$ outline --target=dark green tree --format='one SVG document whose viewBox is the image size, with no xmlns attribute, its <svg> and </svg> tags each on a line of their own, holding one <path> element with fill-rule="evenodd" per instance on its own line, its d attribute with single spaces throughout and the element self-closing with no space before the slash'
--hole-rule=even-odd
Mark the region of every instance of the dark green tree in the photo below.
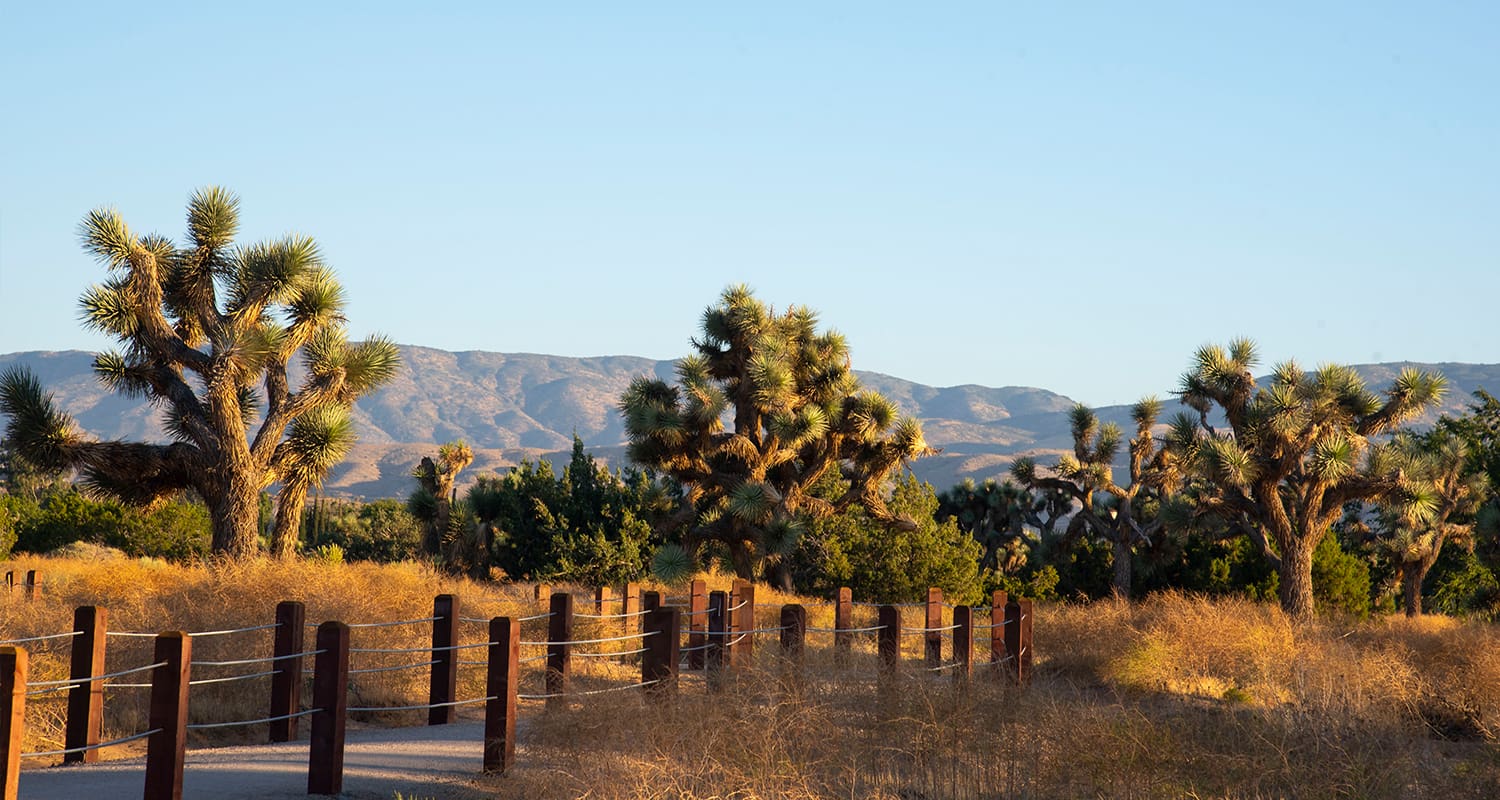
<svg viewBox="0 0 1500 800">
<path fill-rule="evenodd" d="M 630 460 L 676 480 L 685 490 L 685 509 L 672 521 L 678 544 L 661 552 L 656 562 L 664 578 L 677 579 L 694 570 L 707 542 L 724 546 L 737 574 L 746 578 L 770 577 L 788 589 L 792 578 L 784 560 L 794 551 L 807 519 L 823 517 L 860 504 L 873 519 L 910 530 L 915 523 L 888 512 L 883 498 L 885 481 L 900 465 L 929 452 L 917 420 L 897 417 L 895 405 L 877 392 L 862 390 L 851 369 L 847 341 L 837 332 L 818 333 L 815 312 L 797 305 L 777 314 L 743 286 L 734 286 L 703 313 L 700 338 L 693 340 L 694 354 L 677 362 L 677 385 L 646 377 L 636 378 L 621 398 Z M 847 489 L 830 500 L 809 491 L 827 473 L 847 478 Z"/>
<path fill-rule="evenodd" d="M 610 585 L 641 578 L 646 572 L 652 546 L 658 543 L 652 523 L 670 510 L 669 499 L 648 474 L 637 470 L 611 471 L 585 451 L 576 435 L 570 461 L 558 477 L 549 462 L 525 462 L 501 476 L 481 478 L 465 498 L 493 543 L 498 565 L 512 578 L 565 581 L 596 585 Z"/>
<path fill-rule="evenodd" d="M 1309 373 L 1289 361 L 1276 366 L 1267 386 L 1258 386 L 1250 370 L 1258 363 L 1253 342 L 1240 338 L 1225 348 L 1212 344 L 1198 350 L 1192 369 L 1181 378 L 1180 399 L 1197 413 L 1197 428 L 1178 419 L 1168 444 L 1198 478 L 1195 513 L 1211 513 L 1253 536 L 1265 557 L 1278 568 L 1281 606 L 1298 618 L 1313 615 L 1315 607 L 1312 576 L 1313 554 L 1349 501 L 1401 501 L 1414 495 L 1396 453 L 1379 439 L 1436 402 L 1446 387 L 1443 376 L 1407 369 L 1382 396 L 1369 390 L 1353 368 L 1331 364 Z M 1228 431 L 1216 429 L 1214 412 L 1222 413 Z"/>
<path fill-rule="evenodd" d="M 294 455 L 284 439 L 289 428 L 318 408 L 348 404 L 393 377 L 399 362 L 395 345 L 381 337 L 351 344 L 346 337 L 343 292 L 312 239 L 298 235 L 241 247 L 232 245 L 238 226 L 238 199 L 225 189 L 209 188 L 193 193 L 187 208 L 188 241 L 182 247 L 159 235 L 136 236 L 112 208 L 92 211 L 80 225 L 84 247 L 110 269 L 110 279 L 87 290 L 81 300 L 84 324 L 116 338 L 123 350 L 98 354 L 93 364 L 98 378 L 109 388 L 130 397 L 147 398 L 164 410 L 171 444 L 92 440 L 82 434 L 28 370 L 13 368 L 0 375 L 0 411 L 8 416 L 6 436 L 27 460 L 46 470 L 78 469 L 88 490 L 143 505 L 191 488 L 205 501 L 213 522 L 213 551 L 242 556 L 258 551 L 257 511 L 260 491 L 290 473 Z M 307 376 L 295 392 L 290 386 L 288 364 L 301 352 Z"/>
<path fill-rule="evenodd" d="M 795 564 L 798 580 L 807 590 L 827 595 L 843 585 L 851 588 L 856 596 L 875 602 L 911 602 L 921 600 L 929 587 L 940 587 L 951 602 L 972 604 L 982 600 L 988 571 L 980 569 L 980 544 L 951 519 L 936 521 L 939 500 L 932 487 L 907 473 L 897 477 L 886 505 L 888 511 L 917 521 L 911 528 L 895 530 L 858 505 L 834 514 L 809 520 Z"/>
</svg>

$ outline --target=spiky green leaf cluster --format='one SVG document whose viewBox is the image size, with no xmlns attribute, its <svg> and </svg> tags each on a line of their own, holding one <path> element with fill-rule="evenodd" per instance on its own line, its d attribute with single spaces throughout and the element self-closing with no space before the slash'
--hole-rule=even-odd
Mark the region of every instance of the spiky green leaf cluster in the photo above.
<svg viewBox="0 0 1500 800">
<path fill-rule="evenodd" d="M 683 485 L 694 512 L 684 539 L 692 553 L 702 541 L 717 540 L 760 559 L 776 557 L 780 549 L 767 546 L 773 530 L 781 532 L 799 516 L 825 514 L 857 502 L 881 516 L 882 481 L 902 464 L 929 451 L 918 422 L 901 417 L 892 401 L 875 392 L 861 390 L 850 366 L 847 342 L 839 333 L 817 331 L 817 314 L 798 305 L 779 312 L 759 300 L 746 286 L 730 286 L 703 314 L 693 353 L 677 363 L 675 384 L 647 376 L 635 379 L 621 397 L 620 407 L 628 439 L 628 456 L 636 463 L 667 473 Z M 809 490 L 824 474 L 846 474 L 852 478 L 847 492 L 832 501 L 810 495 Z"/>
</svg>

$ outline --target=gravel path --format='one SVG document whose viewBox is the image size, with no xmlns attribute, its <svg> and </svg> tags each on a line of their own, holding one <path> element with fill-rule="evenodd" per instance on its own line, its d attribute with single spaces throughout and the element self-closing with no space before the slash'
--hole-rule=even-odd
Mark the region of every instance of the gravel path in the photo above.
<svg viewBox="0 0 1500 800">
<path fill-rule="evenodd" d="M 483 723 L 462 721 L 452 725 L 370 729 L 347 732 L 342 798 L 350 800 L 392 800 L 397 794 L 419 800 L 467 800 L 487 796 L 468 786 L 481 772 Z M 308 746 L 306 740 L 292 743 L 188 750 L 184 775 L 184 797 L 188 800 L 307 800 Z M 86 765 L 23 771 L 20 783 L 20 800 L 110 800 L 142 797 L 144 773 L 144 757 Z"/>
</svg>

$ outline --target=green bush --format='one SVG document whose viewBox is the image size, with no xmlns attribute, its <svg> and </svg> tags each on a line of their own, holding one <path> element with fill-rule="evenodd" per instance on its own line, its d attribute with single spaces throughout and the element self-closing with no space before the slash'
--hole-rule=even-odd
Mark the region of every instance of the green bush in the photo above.
<svg viewBox="0 0 1500 800">
<path fill-rule="evenodd" d="M 338 547 L 341 557 L 353 561 L 393 562 L 417 558 L 423 532 L 420 523 L 407 509 L 403 502 L 393 499 L 382 499 L 366 503 L 336 500 L 324 500 L 314 503 L 305 512 L 303 526 L 307 552 L 316 553 L 324 548 Z"/>
<path fill-rule="evenodd" d="M 1338 537 L 1333 531 L 1324 536 L 1314 553 L 1312 571 L 1314 596 L 1321 609 L 1337 609 L 1356 617 L 1367 617 L 1371 609 L 1371 582 L 1369 565 L 1358 557 L 1344 550 Z"/>
<path fill-rule="evenodd" d="M 600 586 L 636 580 L 647 574 L 652 554 L 660 541 L 651 524 L 666 500 L 650 476 L 635 469 L 614 473 L 586 453 L 576 436 L 570 462 L 559 477 L 548 462 L 525 462 L 501 476 L 482 478 L 468 493 L 465 504 L 479 523 L 493 528 L 495 562 L 511 578 L 571 582 Z"/>
<path fill-rule="evenodd" d="M 203 503 L 183 499 L 171 500 L 149 509 L 129 507 L 112 500 L 93 500 L 72 488 L 48 493 L 37 506 L 16 521 L 15 549 L 26 552 L 45 553 L 78 541 L 100 544 L 118 549 L 130 555 L 183 560 L 204 556 L 208 551 L 211 538 L 211 521 Z"/>
<path fill-rule="evenodd" d="M 932 487 L 908 475 L 897 480 L 888 507 L 891 513 L 915 520 L 917 530 L 905 531 L 883 524 L 856 507 L 839 514 L 809 522 L 791 569 L 800 589 L 826 595 L 843 586 L 849 586 L 857 598 L 874 602 L 914 602 L 925 598 L 928 587 L 940 587 L 952 603 L 978 603 L 984 598 L 985 578 L 978 567 L 982 547 L 950 519 L 940 524 L 933 518 L 939 502 Z"/>
</svg>

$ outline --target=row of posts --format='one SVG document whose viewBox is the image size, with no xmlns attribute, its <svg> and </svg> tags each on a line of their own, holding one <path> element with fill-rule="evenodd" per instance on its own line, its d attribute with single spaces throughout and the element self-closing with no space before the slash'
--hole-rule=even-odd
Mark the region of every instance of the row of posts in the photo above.
<svg viewBox="0 0 1500 800">
<path fill-rule="evenodd" d="M 641 630 L 641 682 L 649 692 L 674 691 L 680 663 L 682 628 L 688 629 L 688 669 L 706 669 L 710 690 L 722 689 L 724 672 L 753 661 L 754 585 L 737 580 L 729 592 L 704 592 L 703 581 L 694 581 L 685 606 L 664 604 L 660 593 L 625 591 L 623 616 L 626 632 Z M 154 661 L 166 664 L 153 672 L 148 729 L 158 730 L 149 737 L 145 798 L 180 798 L 192 637 L 178 631 L 157 636 Z M 315 647 L 308 786 L 309 794 L 338 794 L 341 790 L 349 659 L 349 626 L 338 621 L 319 625 Z M 104 681 L 90 679 L 104 673 L 107 614 L 102 607 L 88 606 L 75 609 L 65 739 L 65 763 L 97 761 L 101 738 Z M 505 772 L 513 760 L 519 670 L 520 620 L 498 616 L 489 622 L 484 753 L 485 771 Z M 301 602 L 285 601 L 277 605 L 268 720 L 270 742 L 288 742 L 297 737 L 303 671 L 305 611 Z M 447 724 L 457 719 L 458 597 L 447 593 L 434 598 L 428 724 Z M 27 658 L 22 647 L 0 646 L 0 742 L 6 754 L 0 761 L 0 798 L 14 798 L 21 754 Z M 1004 591 L 993 594 L 989 621 L 991 661 L 996 671 L 1024 684 L 1029 681 L 1031 662 L 1031 600 L 1007 601 Z M 572 594 L 558 591 L 550 596 L 545 692 L 549 708 L 566 701 L 574 617 Z M 899 607 L 879 606 L 878 649 L 882 675 L 892 675 L 899 669 L 902 631 Z M 953 661 L 947 666 L 963 679 L 970 677 L 975 626 L 971 607 L 956 606 L 953 615 Z M 778 624 L 782 654 L 798 662 L 804 652 L 808 612 L 799 604 L 782 606 Z M 930 589 L 926 604 L 925 661 L 929 668 L 941 667 L 942 590 Z M 852 642 L 852 596 L 846 587 L 835 596 L 835 656 L 846 657 Z M 595 596 L 596 615 L 605 616 L 612 600 L 608 588 Z M 639 613 L 630 597 L 639 596 Z"/>
<path fill-rule="evenodd" d="M 4 572 L 4 587 L 8 596 L 17 588 L 22 589 L 24 600 L 35 600 L 41 595 L 42 587 L 42 580 L 37 570 L 26 570 L 22 581 L 18 583 L 16 572 L 12 570 Z"/>
</svg>

